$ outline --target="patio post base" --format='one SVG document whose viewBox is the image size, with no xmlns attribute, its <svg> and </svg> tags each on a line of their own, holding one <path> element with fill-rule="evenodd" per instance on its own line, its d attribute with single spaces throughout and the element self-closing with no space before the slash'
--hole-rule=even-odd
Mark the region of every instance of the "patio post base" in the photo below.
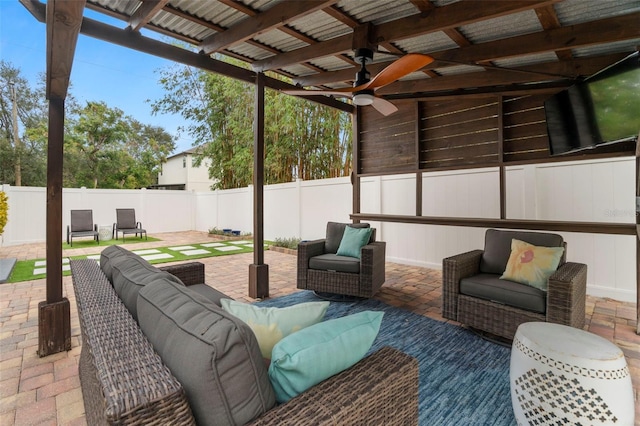
<svg viewBox="0 0 640 426">
<path fill-rule="evenodd" d="M 256 299 L 259 298 L 264 298 L 269 296 L 269 272 L 267 263 L 259 265 L 255 264 L 249 264 L 249 297 Z"/>
<path fill-rule="evenodd" d="M 68 298 L 63 298 L 60 301 L 51 303 L 45 301 L 38 303 L 39 316 L 38 314 L 39 334 L 38 356 L 43 357 L 71 349 L 70 310 L 70 304 Z"/>
</svg>

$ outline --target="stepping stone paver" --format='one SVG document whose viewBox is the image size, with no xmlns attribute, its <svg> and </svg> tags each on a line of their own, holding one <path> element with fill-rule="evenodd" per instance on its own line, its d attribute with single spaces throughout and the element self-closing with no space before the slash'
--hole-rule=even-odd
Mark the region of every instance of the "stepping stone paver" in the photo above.
<svg viewBox="0 0 640 426">
<path fill-rule="evenodd" d="M 203 249 L 193 249 L 195 250 L 191 250 L 181 251 L 180 253 L 187 256 L 197 255 L 204 254 L 210 254 L 211 252 L 207 250 Z"/>
</svg>

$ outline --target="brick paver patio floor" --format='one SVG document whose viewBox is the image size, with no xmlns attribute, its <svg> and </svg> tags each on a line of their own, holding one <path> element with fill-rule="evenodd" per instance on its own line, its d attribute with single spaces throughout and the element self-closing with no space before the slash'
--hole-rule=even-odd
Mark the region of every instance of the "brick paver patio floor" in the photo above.
<svg viewBox="0 0 640 426">
<path fill-rule="evenodd" d="M 71 278 L 66 276 L 63 280 L 64 294 L 71 301 L 71 320 L 72 350 L 42 358 L 37 357 L 38 337 L 38 303 L 45 300 L 45 279 L 0 285 L 0 425 L 86 425 L 77 368 L 80 351 L 80 332 Z M 636 304 L 588 296 L 586 311 L 586 329 L 611 340 L 624 350 L 632 375 L 636 400 L 636 416 L 640 421 L 640 406 L 638 399 L 640 384 L 640 336 L 635 334 Z M 441 321 L 445 321 L 440 315 L 441 271 L 419 267 L 386 263 L 386 282 L 381 291 L 375 298 L 390 304 Z M 248 266 L 254 261 L 251 253 L 200 259 L 206 266 L 206 282 L 234 299 L 254 302 L 247 296 Z M 265 255 L 265 262 L 269 265 L 270 297 L 276 297 L 295 292 L 296 258 L 292 255 L 269 251 Z M 163 241 L 127 245 L 127 249 L 135 249 L 204 242 L 208 240 L 207 233 L 192 231 L 155 235 Z M 46 257 L 44 244 L 26 245 L 0 248 L 0 258 L 15 257 L 22 260 Z M 92 254 L 101 249 L 97 248 L 65 250 L 63 255 Z"/>
</svg>

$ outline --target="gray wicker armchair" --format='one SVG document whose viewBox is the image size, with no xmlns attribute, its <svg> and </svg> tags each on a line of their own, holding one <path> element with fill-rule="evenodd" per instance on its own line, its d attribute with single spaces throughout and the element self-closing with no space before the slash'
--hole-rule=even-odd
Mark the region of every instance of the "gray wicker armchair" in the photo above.
<svg viewBox="0 0 640 426">
<path fill-rule="evenodd" d="M 580 328 L 584 327 L 585 317 L 586 283 L 587 265 L 566 261 L 566 244 L 560 235 L 543 233 L 506 231 L 491 229 L 485 235 L 485 250 L 476 250 L 443 259 L 442 317 L 457 321 L 476 329 L 509 339 L 513 339 L 517 328 L 521 323 L 537 321 L 557 323 Z M 499 279 L 500 273 L 505 269 L 510 253 L 511 242 L 514 238 L 537 246 L 556 247 L 565 247 L 565 251 L 557 271 L 548 279 L 548 288 L 546 292 L 524 284 Z"/>
<path fill-rule="evenodd" d="M 297 282 L 297 288 L 311 290 L 321 293 L 325 293 L 368 298 L 373 296 L 381 287 L 385 281 L 385 265 L 386 243 L 382 241 L 375 241 L 375 228 L 368 243 L 362 247 L 360 259 L 335 255 L 346 226 L 351 226 L 357 228 L 369 227 L 368 223 L 350 224 L 330 222 L 327 225 L 327 234 L 325 239 L 301 242 L 298 247 Z"/>
</svg>

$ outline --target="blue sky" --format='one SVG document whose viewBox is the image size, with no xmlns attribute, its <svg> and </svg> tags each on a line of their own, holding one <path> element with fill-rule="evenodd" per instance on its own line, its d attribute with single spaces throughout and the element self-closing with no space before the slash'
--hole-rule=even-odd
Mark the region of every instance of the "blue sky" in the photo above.
<svg viewBox="0 0 640 426">
<path fill-rule="evenodd" d="M 146 99 L 155 100 L 162 98 L 163 90 L 158 83 L 158 70 L 177 64 L 157 57 L 121 47 L 80 34 L 76 50 L 71 75 L 71 87 L 70 92 L 82 105 L 87 101 L 104 101 L 109 107 L 116 107 L 143 123 L 163 127 L 168 133 L 179 137 L 176 141 L 176 153 L 190 148 L 194 142 L 186 132 L 178 132 L 178 127 L 185 123 L 181 116 L 175 115 L 152 115 L 150 103 Z M 46 26 L 38 21 L 16 0 L 0 0 L 0 59 L 7 61 L 20 70 L 22 75 L 30 82 L 33 89 L 39 84 L 39 75 L 46 71 L 45 55 L 46 49 Z M 100 17 L 101 21 L 122 28 L 126 26 L 125 21 Z M 90 17 L 91 11 L 86 11 L 86 15 Z M 143 35 L 152 35 L 149 31 Z"/>
</svg>

